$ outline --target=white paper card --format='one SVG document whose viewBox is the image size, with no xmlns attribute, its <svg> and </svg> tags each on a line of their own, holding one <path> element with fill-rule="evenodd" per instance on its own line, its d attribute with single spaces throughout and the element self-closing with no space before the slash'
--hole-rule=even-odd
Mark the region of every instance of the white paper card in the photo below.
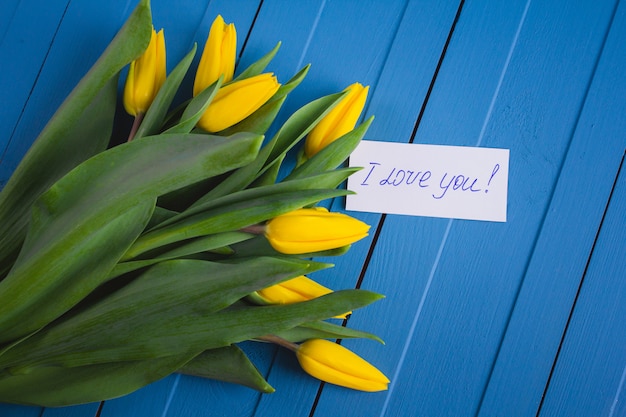
<svg viewBox="0 0 626 417">
<path fill-rule="evenodd" d="M 506 221 L 507 205 L 509 149 L 396 143 L 392 142 L 362 141 L 350 156 L 350 167 L 364 167 L 348 179 L 348 189 L 357 193 L 346 197 L 346 209 L 356 211 L 503 222 Z"/>
</svg>

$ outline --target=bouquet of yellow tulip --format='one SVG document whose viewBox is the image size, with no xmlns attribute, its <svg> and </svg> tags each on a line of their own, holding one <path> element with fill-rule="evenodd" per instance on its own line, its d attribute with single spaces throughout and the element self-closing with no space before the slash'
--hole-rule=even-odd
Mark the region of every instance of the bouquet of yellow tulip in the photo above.
<svg viewBox="0 0 626 417">
<path fill-rule="evenodd" d="M 356 127 L 368 90 L 357 83 L 343 92 L 316 99 L 293 113 L 267 142 L 264 137 L 289 92 L 299 84 L 308 70 L 307 66 L 282 86 L 274 75 L 263 72 L 279 46 L 235 77 L 235 28 L 218 17 L 212 27 L 200 61 L 191 98 L 174 109 L 172 103 L 193 60 L 195 48 L 166 76 L 165 35 L 154 32 L 148 0 L 142 0 L 113 41 L 48 123 L 0 194 L 0 402 L 57 406 L 97 401 L 124 395 L 172 373 L 179 372 L 240 383 L 267 393 L 273 391 L 236 343 L 251 340 L 276 343 L 294 351 L 304 370 L 322 380 L 367 392 L 385 389 L 389 381 L 380 371 L 330 339 L 360 337 L 380 340 L 374 335 L 325 320 L 343 316 L 382 297 L 364 290 L 330 291 L 305 276 L 330 265 L 311 260 L 316 255 L 341 255 L 351 244 L 366 236 L 369 226 L 349 216 L 315 207 L 320 201 L 349 193 L 336 187 L 356 170 L 341 166 L 364 135 L 372 118 Z M 135 120 L 125 144 L 110 146 L 119 72 L 130 64 L 123 96 L 124 107 Z M 304 140 L 297 166 L 279 181 L 279 168 L 288 151 Z"/>
</svg>

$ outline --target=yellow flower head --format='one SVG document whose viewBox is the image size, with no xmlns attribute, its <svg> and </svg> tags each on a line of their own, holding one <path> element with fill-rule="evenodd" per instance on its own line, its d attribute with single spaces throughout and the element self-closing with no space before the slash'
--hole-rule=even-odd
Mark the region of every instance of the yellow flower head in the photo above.
<svg viewBox="0 0 626 417">
<path fill-rule="evenodd" d="M 315 252 L 338 248 L 351 244 L 367 236 L 370 226 L 350 216 L 340 213 L 334 213 L 322 208 L 303 208 L 279 216 L 269 221 L 266 226 L 265 235 L 272 247 L 279 252 L 286 254 L 299 254 Z"/>
<path fill-rule="evenodd" d="M 369 89 L 369 86 L 364 87 L 359 83 L 355 83 L 344 89 L 347 93 L 339 102 L 311 131 L 306 138 L 304 148 L 306 156 L 309 158 L 334 141 L 345 134 L 354 129 L 364 107 Z"/>
<path fill-rule="evenodd" d="M 229 82 L 233 78 L 236 58 L 236 30 L 234 24 L 226 24 L 221 15 L 218 15 L 212 24 L 197 70 L 193 90 L 193 95 L 195 96 L 219 79 L 222 74 L 224 75 L 223 83 Z"/>
<path fill-rule="evenodd" d="M 209 132 L 218 132 L 227 128 L 241 121 L 253 113 L 269 100 L 276 92 L 280 86 L 275 76 L 271 73 L 265 73 L 255 76 L 231 83 L 219 89 L 214 98 L 198 122 L 199 127 Z"/>
<path fill-rule="evenodd" d="M 291 304 L 306 301 L 331 293 L 332 290 L 312 280 L 305 276 L 301 276 L 273 285 L 257 292 L 268 304 Z"/>
<path fill-rule="evenodd" d="M 264 303 L 281 305 L 290 304 L 308 301 L 322 296 L 331 293 L 332 290 L 305 276 L 301 276 L 279 283 L 258 291 L 256 293 Z M 336 318 L 345 319 L 350 312 L 334 317 Z"/>
<path fill-rule="evenodd" d="M 165 81 L 166 75 L 166 56 L 164 35 L 161 29 L 157 34 L 153 28 L 152 33 L 148 47 L 141 57 L 131 63 L 129 69 L 124 91 L 123 101 L 125 109 L 130 115 L 134 116 L 145 113 L 156 96 L 159 90 Z"/>
<path fill-rule="evenodd" d="M 334 384 L 357 390 L 372 392 L 387 390 L 390 381 L 384 374 L 372 365 L 351 351 L 336 343 L 322 339 L 311 339 L 301 344 L 296 351 L 296 356 L 303 370 L 315 378 Z"/>
</svg>

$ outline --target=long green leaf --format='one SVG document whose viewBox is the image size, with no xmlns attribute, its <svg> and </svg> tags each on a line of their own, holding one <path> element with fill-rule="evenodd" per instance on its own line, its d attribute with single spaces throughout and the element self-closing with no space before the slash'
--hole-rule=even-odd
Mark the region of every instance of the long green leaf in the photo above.
<svg viewBox="0 0 626 417">
<path fill-rule="evenodd" d="M 178 64 L 174 69 L 166 78 L 166 79 L 146 113 L 144 118 L 134 137 L 136 139 L 146 136 L 158 134 L 162 127 L 166 116 L 174 98 L 182 82 L 195 55 L 196 49 L 196 43 L 192 49 Z M 190 131 L 184 132 L 176 132 L 169 133 L 187 133 Z"/>
<path fill-rule="evenodd" d="M 183 113 L 179 122 L 165 131 L 165 133 L 187 133 L 191 132 L 219 90 L 223 77 L 220 77 L 219 79 L 201 92 L 189 102 Z M 258 132 L 249 132 L 253 134 Z"/>
<path fill-rule="evenodd" d="M 89 365 L 78 367 L 41 367 L 24 374 L 3 375 L 0 379 L 0 402 L 49 407 L 59 407 L 100 401 L 126 395 L 142 387 L 158 380 L 174 372 L 192 359 L 195 353 L 184 354 L 143 361 L 129 361 Z"/>
<path fill-rule="evenodd" d="M 242 350 L 235 345 L 231 345 L 225 347 L 213 349 L 205 351 L 184 365 L 178 372 L 185 374 L 191 375 L 243 385 L 264 393 L 271 393 L 275 391 L 273 387 L 265 380 L 258 370 Z"/>
<path fill-rule="evenodd" d="M 230 248 L 233 250 L 233 254 L 229 255 L 227 259 L 238 258 L 246 258 L 254 256 L 279 256 L 280 254 L 271 246 L 266 238 L 262 234 L 255 237 L 237 244 L 233 244 Z M 319 257 L 323 257 L 340 256 L 346 253 L 349 249 L 351 245 L 347 245 L 342 247 L 318 252 L 293 255 L 299 258 L 304 259 Z"/>
<path fill-rule="evenodd" d="M 382 339 L 374 334 L 323 321 L 315 321 L 317 322 L 303 323 L 302 325 L 274 334 L 292 342 L 301 342 L 309 339 L 318 338 L 328 339 L 361 338 L 365 338 L 377 341 L 383 343 Z"/>
<path fill-rule="evenodd" d="M 372 116 L 351 131 L 331 143 L 301 165 L 293 170 L 284 180 L 291 180 L 306 177 L 330 170 L 334 169 L 346 161 L 354 149 L 358 146 L 372 122 L 374 117 Z"/>
<path fill-rule="evenodd" d="M 135 239 L 150 218 L 127 225 L 116 225 L 124 242 L 104 239 L 92 241 L 92 234 L 114 232 L 108 225 L 137 206 L 143 208 L 149 204 L 151 214 L 157 196 L 205 178 L 238 167 L 255 158 L 262 138 L 255 135 L 240 134 L 236 137 L 226 138 L 197 135 L 162 135 L 145 140 L 131 142 L 103 152 L 80 165 L 59 181 L 41 197 L 34 209 L 33 221 L 21 252 L 11 272 L 0 284 L 0 343 L 25 335 L 54 319 L 74 305 L 108 276 L 107 264 L 111 269 L 120 257 L 120 250 L 125 250 Z M 63 297 L 52 297 L 53 292 L 63 290 L 67 294 Z M 125 227 L 136 233 L 124 234 Z"/>
<path fill-rule="evenodd" d="M 142 235 L 133 245 L 122 259 L 126 261 L 162 246 L 192 238 L 210 234 L 238 230 L 270 219 L 279 215 L 323 200 L 349 194 L 347 190 L 323 189 L 321 190 L 300 190 L 273 194 L 269 196 L 264 196 L 201 212 L 165 227 L 159 228 Z"/>
<path fill-rule="evenodd" d="M 211 326 L 204 328 L 202 337 L 187 332 L 200 330 L 197 325 L 218 311 L 230 305 L 249 293 L 280 281 L 316 271 L 328 266 L 317 262 L 274 258 L 258 258 L 249 261 L 223 264 L 196 260 L 177 260 L 163 262 L 149 269 L 129 284 L 92 306 L 65 320 L 39 332 L 4 353 L 0 358 L 0 369 L 11 368 L 16 372 L 41 365 L 80 366 L 95 363 L 113 362 L 121 360 L 136 360 L 173 355 L 194 350 L 200 352 L 209 348 L 218 347 L 210 342 Z"/>
<path fill-rule="evenodd" d="M 83 161 L 106 148 L 109 140 L 115 101 L 109 94 L 112 89 L 101 92 L 120 70 L 143 52 L 149 43 L 152 24 L 149 0 L 142 0 L 101 56 L 62 104 L 31 147 L 0 194 L 0 278 L 6 271 L 7 265 L 14 256 L 26 233 L 31 204 L 54 182 Z"/>
<path fill-rule="evenodd" d="M 359 170 L 359 168 L 346 168 L 322 173 L 305 178 L 289 181 L 285 181 L 243 190 L 209 201 L 200 205 L 196 205 L 182 212 L 169 217 L 152 229 L 161 228 L 181 221 L 201 213 L 221 207 L 226 207 L 235 203 L 250 202 L 256 199 L 264 197 L 270 197 L 275 194 L 290 192 L 297 192 L 305 190 L 314 190 L 333 189 L 349 177 L 350 175 Z"/>
<path fill-rule="evenodd" d="M 155 257 L 148 259 L 135 261 L 123 262 L 118 263 L 109 275 L 108 280 L 136 270 L 168 260 L 183 258 L 192 255 L 213 250 L 244 241 L 249 239 L 255 236 L 248 233 L 240 232 L 225 232 L 197 238 L 184 243 Z"/>
</svg>

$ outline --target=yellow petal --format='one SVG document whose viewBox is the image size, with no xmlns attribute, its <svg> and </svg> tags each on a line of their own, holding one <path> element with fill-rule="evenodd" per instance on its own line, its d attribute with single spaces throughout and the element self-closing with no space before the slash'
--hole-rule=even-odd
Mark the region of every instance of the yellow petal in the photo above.
<svg viewBox="0 0 626 417">
<path fill-rule="evenodd" d="M 157 34 L 156 42 L 155 75 L 155 96 L 164 83 L 166 78 L 166 54 L 165 41 L 163 29 L 161 29 Z"/>
<path fill-rule="evenodd" d="M 233 23 L 227 25 L 221 15 L 218 15 L 212 24 L 197 70 L 193 90 L 193 95 L 195 96 L 219 79 L 222 74 L 224 75 L 223 83 L 232 80 L 234 72 L 236 56 L 236 31 Z"/>
<path fill-rule="evenodd" d="M 151 39 L 144 53 L 137 59 L 133 61 L 130 65 L 124 90 L 123 100 L 126 111 L 130 114 L 134 116 L 140 113 L 145 113 L 151 104 L 166 78 L 166 60 L 164 35 L 162 29 L 158 34 L 152 29 Z"/>
<path fill-rule="evenodd" d="M 124 90 L 123 101 L 124 106 L 127 113 L 133 116 L 137 116 L 137 111 L 135 106 L 134 93 L 135 89 L 134 85 L 135 71 L 135 61 L 130 63 L 126 82 Z"/>
<path fill-rule="evenodd" d="M 328 288 L 323 286 L 305 276 L 300 276 L 269 287 L 256 292 L 270 304 L 289 304 L 307 301 L 333 292 Z"/>
<path fill-rule="evenodd" d="M 274 249 L 284 254 L 299 254 L 339 248 L 354 243 L 368 235 L 369 225 L 342 213 L 335 213 L 307 208 L 293 211 L 270 220 L 266 226 L 266 237 Z"/>
<path fill-rule="evenodd" d="M 269 100 L 276 92 L 280 86 L 275 76 L 269 72 L 231 83 L 221 88 L 217 93 L 215 97 L 198 122 L 198 126 L 209 132 L 218 132 L 227 128 L 241 121 L 253 113 Z"/>
<path fill-rule="evenodd" d="M 337 139 L 354 129 L 364 107 L 367 97 L 369 86 L 364 87 L 359 83 L 355 83 L 343 90 L 348 93 L 341 100 L 309 133 L 305 142 L 305 153 L 307 157 L 311 157 Z"/>
<path fill-rule="evenodd" d="M 319 379 L 327 382 L 353 389 L 370 392 L 386 390 L 388 386 L 389 380 L 381 371 L 351 351 L 340 345 L 323 339 L 312 339 L 301 344 L 296 352 L 299 363 L 306 372 Z"/>
</svg>

